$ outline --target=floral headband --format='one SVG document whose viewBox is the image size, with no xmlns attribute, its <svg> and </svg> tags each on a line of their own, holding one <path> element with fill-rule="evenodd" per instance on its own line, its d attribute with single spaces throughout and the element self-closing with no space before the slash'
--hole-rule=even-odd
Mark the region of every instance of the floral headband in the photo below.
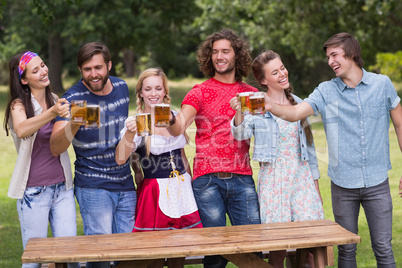
<svg viewBox="0 0 402 268">
<path fill-rule="evenodd" d="M 30 61 L 33 58 L 37 56 L 38 56 L 38 54 L 33 52 L 27 51 L 22 56 L 19 62 L 18 68 L 19 76 L 20 80 L 21 78 L 21 76 L 25 70 L 27 65 Z"/>
</svg>

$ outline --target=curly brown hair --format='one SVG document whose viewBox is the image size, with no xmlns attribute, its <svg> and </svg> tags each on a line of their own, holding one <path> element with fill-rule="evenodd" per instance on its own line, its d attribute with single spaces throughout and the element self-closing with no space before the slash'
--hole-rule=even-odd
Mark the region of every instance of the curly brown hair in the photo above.
<svg viewBox="0 0 402 268">
<path fill-rule="evenodd" d="M 203 72 L 206 77 L 210 78 L 215 75 L 215 70 L 212 63 L 211 57 L 212 53 L 212 49 L 214 42 L 220 40 L 224 39 L 230 41 L 233 49 L 235 53 L 235 81 L 242 81 L 243 78 L 247 76 L 250 70 L 252 59 L 250 55 L 249 44 L 244 40 L 239 37 L 233 30 L 229 29 L 224 29 L 209 36 L 202 42 L 198 48 L 197 53 L 197 57 L 199 65 L 199 69 Z"/>
</svg>

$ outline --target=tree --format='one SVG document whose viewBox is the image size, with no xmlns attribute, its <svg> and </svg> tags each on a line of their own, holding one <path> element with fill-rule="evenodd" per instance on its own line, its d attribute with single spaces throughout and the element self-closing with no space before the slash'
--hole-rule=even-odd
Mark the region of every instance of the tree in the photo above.
<svg viewBox="0 0 402 268">
<path fill-rule="evenodd" d="M 320 82 L 334 76 L 328 67 L 323 67 L 326 63 L 325 56 L 322 50 L 322 44 L 333 34 L 346 31 L 354 35 L 360 41 L 364 58 L 368 66 L 374 62 L 376 53 L 382 51 L 395 51 L 402 38 L 401 16 L 402 12 L 401 1 L 395 0 L 350 1 L 336 0 L 293 0 L 273 1 L 255 0 L 251 1 L 245 0 L 197 0 L 197 4 L 203 9 L 203 13 L 196 21 L 196 25 L 203 28 L 203 33 L 206 34 L 227 27 L 233 28 L 250 42 L 254 56 L 267 49 L 272 49 L 279 53 L 288 69 L 293 83 L 298 94 L 306 95 Z"/>
<path fill-rule="evenodd" d="M 0 19 L 4 18 L 3 17 L 4 12 L 4 8 L 6 5 L 6 0 L 0 0 Z"/>
<path fill-rule="evenodd" d="M 402 36 L 402 2 L 398 0 L 345 1 L 341 0 L 287 0 L 277 1 L 255 0 L 117 0 L 110 1 L 96 0 L 57 0 L 7 1 L 7 8 L 1 9 L 6 1 L 0 0 L 0 13 L 3 17 L 0 23 L 0 61 L 5 62 L 9 57 L 22 49 L 31 49 L 41 54 L 49 65 L 52 84 L 57 85 L 56 90 L 62 91 L 61 78 L 62 74 L 79 77 L 79 73 L 73 60 L 80 46 L 89 41 L 102 41 L 110 48 L 113 58 L 113 74 L 122 75 L 121 70 L 123 65 L 127 76 L 133 76 L 141 69 L 152 66 L 161 66 L 171 78 L 189 75 L 199 75 L 195 57 L 196 46 L 208 35 L 223 28 L 232 28 L 251 43 L 253 57 L 266 49 L 272 49 L 279 53 L 288 69 L 297 94 L 307 95 L 319 82 L 333 77 L 332 71 L 327 67 L 322 45 L 329 37 L 338 32 L 347 31 L 357 37 L 361 44 L 365 66 L 374 65 L 377 52 L 396 52 L 400 47 Z"/>
<path fill-rule="evenodd" d="M 189 49 L 183 29 L 193 33 L 186 25 L 191 24 L 197 13 L 197 8 L 192 2 L 186 3 L 179 0 L 168 1 L 164 0 L 116 0 L 112 1 L 94 0 L 55 0 L 51 1 L 43 0 L 37 0 L 27 1 L 16 0 L 7 4 L 6 17 L 10 18 L 5 26 L 5 32 L 1 39 L 0 49 L 5 49 L 13 44 L 10 54 L 16 54 L 16 48 L 31 49 L 39 53 L 46 61 L 50 70 L 49 75 L 51 79 L 53 88 L 56 92 L 63 93 L 62 74 L 78 76 L 78 71 L 73 60 L 80 46 L 87 42 L 94 41 L 100 41 L 105 43 L 111 51 L 113 66 L 124 65 L 127 77 L 135 74 L 134 62 L 145 54 L 149 59 L 149 64 L 155 64 L 155 59 L 165 59 L 159 55 L 168 55 L 176 64 L 166 64 L 168 61 L 162 61 L 163 66 L 172 70 L 168 72 L 175 73 L 173 69 L 184 64 L 188 59 Z M 178 54 L 181 57 L 181 65 L 177 63 Z M 112 74 L 116 74 L 116 69 L 112 68 Z M 175 47 L 178 40 L 179 48 Z M 169 44 L 173 49 L 168 50 Z M 188 73 L 188 69 L 183 70 Z M 162 51 L 165 46 L 166 50 Z"/>
</svg>

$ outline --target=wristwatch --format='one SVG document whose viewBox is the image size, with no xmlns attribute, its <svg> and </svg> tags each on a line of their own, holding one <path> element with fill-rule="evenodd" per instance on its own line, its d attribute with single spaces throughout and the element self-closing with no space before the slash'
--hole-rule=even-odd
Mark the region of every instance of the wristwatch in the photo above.
<svg viewBox="0 0 402 268">
<path fill-rule="evenodd" d="M 169 120 L 169 122 L 170 126 L 174 125 L 176 122 L 176 118 L 173 112 L 171 110 L 172 118 L 173 119 Z"/>
</svg>

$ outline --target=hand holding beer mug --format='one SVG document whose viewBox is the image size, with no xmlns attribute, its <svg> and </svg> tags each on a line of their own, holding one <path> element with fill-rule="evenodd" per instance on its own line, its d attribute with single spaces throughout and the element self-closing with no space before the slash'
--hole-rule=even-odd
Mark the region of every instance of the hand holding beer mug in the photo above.
<svg viewBox="0 0 402 268">
<path fill-rule="evenodd" d="M 168 127 L 169 125 L 170 110 L 170 106 L 171 105 L 162 103 L 160 104 L 155 104 L 154 108 L 154 112 L 155 126 L 158 127 Z"/>
<path fill-rule="evenodd" d="M 133 116 L 131 116 L 127 118 L 126 123 L 126 127 L 128 132 L 133 133 L 137 133 L 137 125 L 136 118 Z"/>
<path fill-rule="evenodd" d="M 251 96 L 249 97 L 250 101 L 250 111 L 252 115 L 254 115 L 263 114 L 265 111 L 265 96 L 264 92 L 256 92 Z"/>
<path fill-rule="evenodd" d="M 61 98 L 57 100 L 57 101 L 53 107 L 56 111 L 56 114 L 61 117 L 63 118 L 67 118 L 67 119 L 71 118 L 70 108 L 70 104 L 68 102 L 65 98 Z"/>
<path fill-rule="evenodd" d="M 151 114 L 149 113 L 140 113 L 142 114 L 137 114 L 136 117 L 137 132 L 139 136 L 146 136 L 151 135 Z"/>
<path fill-rule="evenodd" d="M 232 98 L 229 102 L 230 105 L 233 110 L 240 111 L 241 109 L 239 94 L 236 94 L 236 96 Z"/>
<path fill-rule="evenodd" d="M 71 103 L 71 120 L 73 124 L 85 125 L 86 124 L 87 108 L 86 110 L 87 102 L 86 100 L 72 100 Z"/>
</svg>

